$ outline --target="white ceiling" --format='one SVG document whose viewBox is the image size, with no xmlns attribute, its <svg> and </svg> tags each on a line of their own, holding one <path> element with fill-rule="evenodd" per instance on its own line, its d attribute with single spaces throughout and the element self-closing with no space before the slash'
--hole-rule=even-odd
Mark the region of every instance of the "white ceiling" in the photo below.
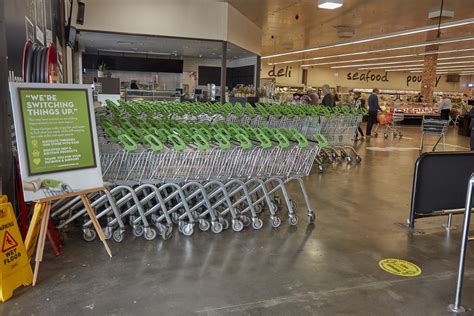
<svg viewBox="0 0 474 316">
<path fill-rule="evenodd" d="M 81 49 L 88 53 L 114 54 L 121 54 L 118 52 L 123 52 L 153 56 L 155 54 L 169 54 L 169 56 L 186 57 L 221 58 L 222 54 L 222 42 L 174 38 L 120 34 L 82 31 L 76 36 Z M 227 56 L 229 60 L 253 56 L 255 55 L 231 43 L 228 43 Z M 166 55 L 162 56 L 166 59 Z"/>
</svg>

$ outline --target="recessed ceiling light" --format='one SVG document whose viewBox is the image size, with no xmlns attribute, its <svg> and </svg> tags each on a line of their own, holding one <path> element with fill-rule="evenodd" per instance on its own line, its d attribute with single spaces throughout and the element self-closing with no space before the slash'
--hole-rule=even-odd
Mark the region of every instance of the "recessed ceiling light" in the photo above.
<svg viewBox="0 0 474 316">
<path fill-rule="evenodd" d="M 343 6 L 343 0 L 318 0 L 318 7 L 322 9 L 335 9 Z"/>
<path fill-rule="evenodd" d="M 433 54 L 439 54 L 456 53 L 468 51 L 473 51 L 474 48 L 469 48 L 465 49 L 451 50 L 440 51 L 424 52 L 413 54 L 409 54 L 389 56 L 370 58 L 361 59 L 357 59 L 338 61 L 328 62 L 309 64 L 304 64 L 299 67 L 308 67 L 328 65 L 339 64 L 345 64 L 355 62 L 372 61 L 379 60 L 392 59 L 412 57 L 428 55 Z M 438 58 L 438 60 L 449 60 L 453 59 L 474 58 L 474 56 L 460 56 L 456 57 L 452 57 Z"/>
<path fill-rule="evenodd" d="M 375 63 L 364 64 L 352 65 L 334 66 L 330 68 L 336 69 L 341 68 L 352 68 L 368 66 L 388 65 L 397 64 L 402 64 L 419 62 L 423 62 L 423 60 L 410 60 L 408 61 L 399 61 L 393 62 Z M 405 67 L 406 67 L 406 65 L 402 66 Z"/>
<path fill-rule="evenodd" d="M 426 42 L 418 44 L 413 44 L 401 46 L 387 48 L 356 52 L 340 54 L 331 55 L 309 58 L 305 58 L 293 60 L 279 62 L 267 63 L 271 66 L 280 64 L 284 64 L 315 60 L 327 59 L 332 58 L 352 56 L 357 55 L 361 55 L 391 51 L 408 49 L 415 48 L 430 46 L 438 44 L 440 45 L 474 40 L 474 37 L 462 37 L 464 38 L 459 38 L 442 40 Z M 424 53 L 424 55 L 431 54 L 437 54 L 440 52 L 432 52 L 428 53 Z M 456 51 L 462 51 L 461 49 Z M 418 55 L 423 55 L 422 53 Z"/>
<path fill-rule="evenodd" d="M 474 18 L 470 18 L 468 19 L 460 20 L 439 24 L 431 25 L 399 32 L 385 34 L 361 39 L 351 41 L 343 42 L 317 47 L 276 54 L 264 56 L 262 56 L 262 59 L 272 58 L 285 56 L 295 54 L 304 53 L 326 49 L 358 44 L 387 39 L 427 32 L 435 30 L 456 27 L 470 24 L 474 24 Z M 331 2 L 335 2 L 335 0 L 331 0 Z"/>
</svg>

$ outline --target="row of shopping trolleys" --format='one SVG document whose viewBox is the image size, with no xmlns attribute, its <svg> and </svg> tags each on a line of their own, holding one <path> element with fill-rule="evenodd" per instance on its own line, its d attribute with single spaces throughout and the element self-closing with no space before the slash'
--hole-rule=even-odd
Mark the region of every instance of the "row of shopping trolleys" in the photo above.
<svg viewBox="0 0 474 316">
<path fill-rule="evenodd" d="M 267 221 L 270 227 L 277 228 L 282 224 L 282 212 L 287 211 L 287 221 L 289 225 L 297 225 L 299 220 L 296 211 L 296 203 L 290 197 L 287 187 L 288 183 L 295 182 L 301 189 L 307 211 L 307 216 L 310 223 L 314 221 L 314 214 L 301 177 L 280 178 L 276 176 L 264 179 L 249 179 L 245 180 L 233 179 L 226 181 L 211 180 L 202 182 L 190 181 L 183 183 L 170 182 L 159 184 L 149 183 L 111 186 L 90 196 L 91 204 L 103 226 L 103 230 L 107 239 L 111 238 L 117 242 L 122 242 L 130 225 L 133 236 L 153 240 L 159 235 L 164 240 L 171 238 L 175 227 L 185 236 L 192 236 L 197 228 L 202 231 L 211 231 L 216 234 L 230 229 L 238 233 L 248 226 L 256 230 L 261 229 Z M 52 207 L 52 218 L 59 230 L 66 230 L 77 222 L 81 223 L 84 240 L 89 241 L 96 239 L 96 233 L 80 198 L 58 200 Z"/>
<path fill-rule="evenodd" d="M 296 130 L 303 134 L 307 139 L 318 143 L 322 150 L 316 160 L 319 169 L 322 173 L 325 164 L 331 164 L 345 160 L 349 163 L 362 161 L 361 157 L 353 146 L 356 132 L 366 111 L 347 107 L 332 107 L 301 105 L 256 104 L 255 108 L 248 104 L 244 106 L 238 103 L 234 105 L 229 104 L 219 105 L 208 103 L 189 103 L 137 101 L 126 102 L 121 100 L 118 104 L 108 102 L 109 109 L 116 114 L 125 114 L 135 118 L 140 113 L 148 117 L 160 118 L 166 120 L 170 119 L 187 122 L 222 122 L 255 128 L 266 126 L 270 128 L 283 128 Z"/>
<path fill-rule="evenodd" d="M 309 143 L 297 132 L 288 134 L 289 139 L 281 134 L 289 131 L 266 131 L 269 136 L 265 136 L 264 130 L 248 130 L 252 137 L 246 138 L 241 130 L 228 127 L 229 139 L 223 136 L 215 138 L 217 134 L 202 133 L 198 138 L 179 137 L 180 129 L 171 128 L 174 132 L 166 136 L 162 134 L 162 141 L 148 133 L 155 131 L 151 128 L 138 134 L 126 130 L 126 124 L 110 117 L 118 127 L 122 123 L 121 132 L 126 133 L 115 138 L 99 125 L 98 130 L 103 178 L 108 184 L 109 189 L 91 196 L 92 206 L 103 226 L 106 238 L 112 238 L 118 242 L 122 241 L 127 230 L 126 225 L 130 225 L 134 236 L 152 240 L 159 234 L 164 240 L 170 237 L 175 226 L 185 236 L 191 236 L 196 229 L 218 233 L 228 229 L 239 232 L 247 225 L 258 231 L 264 224 L 264 214 L 268 213 L 269 226 L 279 227 L 282 221 L 279 212 L 287 210 L 287 220 L 290 225 L 297 225 L 296 203 L 290 199 L 287 187 L 289 182 L 296 182 L 301 190 L 307 211 L 308 221 L 314 222 L 314 214 L 302 178 L 309 174 L 319 150 L 318 145 Z M 52 217 L 61 230 L 76 222 L 81 222 L 84 239 L 93 240 L 96 236 L 80 199 L 62 200 L 53 205 Z M 211 126 L 186 123 L 186 130 L 199 126 L 211 130 Z M 231 145 L 223 141 L 231 139 Z M 225 126 L 221 125 L 223 134 Z"/>
</svg>

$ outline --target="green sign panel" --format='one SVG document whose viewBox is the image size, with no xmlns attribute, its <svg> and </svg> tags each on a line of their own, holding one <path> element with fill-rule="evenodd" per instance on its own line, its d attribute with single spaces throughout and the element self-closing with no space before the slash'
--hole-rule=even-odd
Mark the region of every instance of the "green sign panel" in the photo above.
<svg viewBox="0 0 474 316">
<path fill-rule="evenodd" d="M 96 167 L 93 137 L 91 129 L 88 94 L 86 89 L 38 89 L 18 88 L 21 105 L 21 110 L 23 122 L 28 162 L 29 175 L 34 175 Z"/>
</svg>

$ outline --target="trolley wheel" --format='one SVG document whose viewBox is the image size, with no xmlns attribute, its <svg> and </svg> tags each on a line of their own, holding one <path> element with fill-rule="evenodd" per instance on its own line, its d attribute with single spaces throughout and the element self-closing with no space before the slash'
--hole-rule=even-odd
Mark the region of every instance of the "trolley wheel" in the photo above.
<svg viewBox="0 0 474 316">
<path fill-rule="evenodd" d="M 164 224 L 155 220 L 153 220 L 154 223 L 157 230 L 159 234 L 161 234 L 165 231 L 167 226 Z"/>
<path fill-rule="evenodd" d="M 218 222 L 213 222 L 211 225 L 211 231 L 216 234 L 221 233 L 223 229 L 224 228 L 222 223 Z"/>
<path fill-rule="evenodd" d="M 122 242 L 123 240 L 124 234 L 121 229 L 118 229 L 114 231 L 112 235 L 114 241 L 117 242 Z"/>
<path fill-rule="evenodd" d="M 351 156 L 347 156 L 346 159 L 347 163 L 350 163 L 348 164 L 352 163 L 352 157 Z"/>
<path fill-rule="evenodd" d="M 179 220 L 179 215 L 175 212 L 174 211 L 171 215 L 172 222 L 175 224 L 178 224 Z"/>
<path fill-rule="evenodd" d="M 139 237 L 143 236 L 144 232 L 144 227 L 141 225 L 135 225 L 133 228 L 132 232 L 135 237 Z"/>
<path fill-rule="evenodd" d="M 252 228 L 256 230 L 258 230 L 262 228 L 263 227 L 263 223 L 262 219 L 258 218 L 252 218 Z"/>
<path fill-rule="evenodd" d="M 243 230 L 244 226 L 242 222 L 243 221 L 237 220 L 239 219 L 234 219 L 232 222 L 232 228 L 235 232 L 239 232 Z"/>
<path fill-rule="evenodd" d="M 225 230 L 229 229 L 230 225 L 228 220 L 226 219 L 222 219 L 221 225 L 222 224 L 224 230 Z"/>
<path fill-rule="evenodd" d="M 163 240 L 167 240 L 171 238 L 173 230 L 173 226 L 166 226 L 166 228 L 161 232 L 161 236 Z"/>
<path fill-rule="evenodd" d="M 108 226 L 103 229 L 103 231 L 105 236 L 105 240 L 106 238 L 107 240 L 111 238 L 112 236 L 112 227 Z"/>
<path fill-rule="evenodd" d="M 289 218 L 289 224 L 292 226 L 296 226 L 298 222 L 298 216 L 296 215 L 290 215 Z"/>
<path fill-rule="evenodd" d="M 89 242 L 93 241 L 96 237 L 97 234 L 95 230 L 88 228 L 87 228 L 83 230 L 83 236 L 84 240 Z"/>
<path fill-rule="evenodd" d="M 185 224 L 182 228 L 182 234 L 189 237 L 189 236 L 193 235 L 194 231 L 194 229 L 193 224 L 187 223 L 189 224 Z"/>
<path fill-rule="evenodd" d="M 145 239 L 150 241 L 156 238 L 157 234 L 156 230 L 152 228 L 148 227 L 144 229 L 144 235 Z"/>
<path fill-rule="evenodd" d="M 251 221 L 249 217 L 245 216 L 241 216 L 241 219 L 244 226 L 247 227 L 251 224 Z"/>
<path fill-rule="evenodd" d="M 69 224 L 64 224 L 66 225 L 62 226 L 61 231 L 64 232 L 68 232 L 71 228 L 71 223 L 67 223 Z"/>
<path fill-rule="evenodd" d="M 208 221 L 204 219 L 200 219 L 199 222 L 199 229 L 202 231 L 207 231 L 209 230 L 211 226 L 209 222 L 210 221 Z"/>
<path fill-rule="evenodd" d="M 277 228 L 281 225 L 282 222 L 280 218 L 275 216 L 276 217 L 272 217 L 270 221 L 271 221 L 271 223 L 272 227 Z"/>
<path fill-rule="evenodd" d="M 361 163 L 362 159 L 358 154 L 355 158 L 357 163 Z"/>
<path fill-rule="evenodd" d="M 308 222 L 309 224 L 314 223 L 315 217 L 313 212 L 309 212 L 311 213 L 308 213 L 307 218 L 308 216 Z"/>
<path fill-rule="evenodd" d="M 135 221 L 136 217 L 134 216 L 129 216 L 129 224 L 130 226 L 134 226 L 133 222 Z"/>
<path fill-rule="evenodd" d="M 318 169 L 319 173 L 324 173 L 324 166 L 322 165 L 318 165 Z"/>
<path fill-rule="evenodd" d="M 388 139 L 388 134 L 386 133 L 384 133 L 384 138 L 387 139 Z"/>
<path fill-rule="evenodd" d="M 258 215 L 259 214 L 262 212 L 263 209 L 262 206 L 263 205 L 257 204 L 255 205 L 254 206 L 255 211 Z"/>
<path fill-rule="evenodd" d="M 347 156 L 346 152 L 342 151 L 341 152 L 340 157 L 341 159 L 345 159 Z"/>
</svg>

